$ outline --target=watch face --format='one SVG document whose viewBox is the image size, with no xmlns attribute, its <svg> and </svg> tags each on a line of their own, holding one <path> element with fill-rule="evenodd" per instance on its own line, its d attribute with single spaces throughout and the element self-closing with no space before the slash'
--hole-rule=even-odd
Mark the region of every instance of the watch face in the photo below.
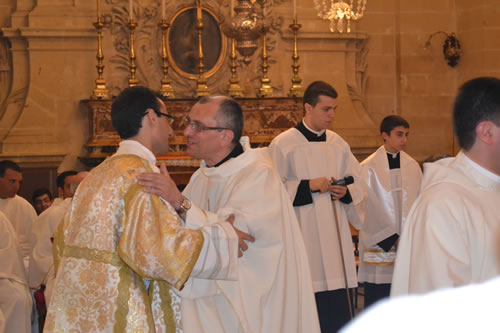
<svg viewBox="0 0 500 333">
<path fill-rule="evenodd" d="M 191 207 L 191 202 L 186 198 L 185 197 L 181 204 L 181 207 L 185 210 L 189 210 Z"/>
</svg>

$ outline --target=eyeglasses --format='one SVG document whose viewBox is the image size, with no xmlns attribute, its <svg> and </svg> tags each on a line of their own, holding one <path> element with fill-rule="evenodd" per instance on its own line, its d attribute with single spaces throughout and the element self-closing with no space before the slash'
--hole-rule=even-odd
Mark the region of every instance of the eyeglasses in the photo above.
<svg viewBox="0 0 500 333">
<path fill-rule="evenodd" d="M 158 116 L 159 117 L 163 116 L 166 117 L 170 125 L 172 125 L 175 120 L 175 116 L 174 118 L 172 115 L 158 111 L 154 110 L 154 111 Z"/>
<path fill-rule="evenodd" d="M 226 130 L 230 128 L 218 127 L 209 127 L 197 121 L 192 120 L 188 117 L 185 117 L 184 120 L 185 125 L 190 128 L 195 132 L 199 133 L 200 132 L 208 130 L 218 130 L 216 131 Z"/>
</svg>

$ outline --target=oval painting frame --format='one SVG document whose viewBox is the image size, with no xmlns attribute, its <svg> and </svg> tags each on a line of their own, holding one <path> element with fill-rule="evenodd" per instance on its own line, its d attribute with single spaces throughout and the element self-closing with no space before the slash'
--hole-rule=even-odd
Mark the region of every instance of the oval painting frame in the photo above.
<svg viewBox="0 0 500 333">
<path fill-rule="evenodd" d="M 167 52 L 170 66 L 181 76 L 191 79 L 196 79 L 199 77 L 198 66 L 199 62 L 198 37 L 198 31 L 196 27 L 196 6 L 188 6 L 179 10 L 172 18 L 170 22 L 170 27 L 167 36 Z M 202 8 L 202 20 L 203 24 L 202 41 L 205 70 L 204 77 L 207 78 L 213 75 L 220 69 L 225 57 L 227 45 L 227 40 L 220 27 L 220 22 L 214 12 L 207 8 Z"/>
</svg>

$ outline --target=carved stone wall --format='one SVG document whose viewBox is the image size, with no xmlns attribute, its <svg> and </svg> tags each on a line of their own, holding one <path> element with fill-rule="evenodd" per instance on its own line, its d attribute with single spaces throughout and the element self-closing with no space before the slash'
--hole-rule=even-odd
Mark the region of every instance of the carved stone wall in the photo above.
<svg viewBox="0 0 500 333">
<path fill-rule="evenodd" d="M 42 1 L 19 0 L 12 8 L 10 25 L 2 28 L 3 38 L 0 50 L 2 64 L 10 61 L 10 65 L 0 66 L 1 85 L 8 86 L 8 94 L 0 95 L 3 102 L 0 128 L 2 156 L 15 156 L 24 161 L 41 157 L 64 156 L 59 169 L 82 168 L 78 158 L 86 153 L 85 145 L 91 136 L 88 115 L 81 111 L 82 106 L 79 101 L 87 99 L 91 95 L 96 75 L 96 33 L 91 23 L 96 20 L 95 2 L 58 0 Z M 367 34 L 333 35 L 327 32 L 299 31 L 300 73 L 304 86 L 314 80 L 321 79 L 332 83 L 339 92 L 340 105 L 334 129 L 344 136 L 358 151 L 371 151 L 376 145 L 377 131 L 367 111 L 364 99 L 366 39 Z M 127 86 L 128 72 L 129 37 L 126 22 L 129 16 L 128 0 L 102 0 L 102 7 L 105 24 L 103 49 L 104 55 L 104 77 L 112 96 Z M 161 77 L 160 47 L 162 42 L 158 25 L 161 16 L 159 0 L 134 1 L 133 14 L 138 23 L 136 35 L 137 77 L 140 83 L 154 89 L 159 89 Z M 291 85 L 292 40 L 289 25 L 290 13 L 282 11 L 292 3 L 278 0 L 264 10 L 269 19 L 270 27 L 267 37 L 271 84 L 276 97 L 285 97 Z M 248 66 L 238 59 L 238 74 L 246 96 L 253 98 L 260 85 L 262 47 L 258 47 Z M 207 79 L 211 94 L 225 94 L 230 74 L 226 48 L 224 61 L 218 71 Z M 170 68 L 169 77 L 178 97 L 192 97 L 196 81 L 180 75 Z M 203 5 L 222 22 L 228 18 L 229 2 L 221 0 L 206 0 Z M 189 0 L 167 1 L 167 20 L 187 6 L 192 6 L 194 2 Z M 322 73 L 317 73 L 318 63 L 322 63 Z"/>
<path fill-rule="evenodd" d="M 315 80 L 324 80 L 335 86 L 339 93 L 339 107 L 332 128 L 345 138 L 356 151 L 370 152 L 381 143 L 377 130 L 379 121 L 387 114 L 400 114 L 411 122 L 411 135 L 408 152 L 420 161 L 432 153 L 455 153 L 458 149 L 454 143 L 450 122 L 450 111 L 456 89 L 465 79 L 480 75 L 500 75 L 498 60 L 500 47 L 494 40 L 500 31 L 497 21 L 499 13 L 498 0 L 472 1 L 380 1 L 368 0 L 364 19 L 352 25 L 353 34 L 330 34 L 327 21 L 318 18 L 313 0 L 297 0 L 300 28 L 298 38 L 300 73 L 304 86 Z M 92 23 L 96 20 L 96 2 L 84 0 L 11 0 L 0 3 L 0 158 L 13 158 L 25 165 L 45 160 L 58 164 L 59 170 L 84 167 L 77 158 L 85 154 L 89 136 L 88 114 L 82 111 L 80 101 L 88 99 L 94 87 L 97 39 Z M 275 97 L 285 97 L 291 85 L 292 69 L 291 8 L 292 0 L 272 0 L 273 6 L 265 9 L 272 25 L 266 39 L 269 58 L 269 74 Z M 128 39 L 124 23 L 128 13 L 128 0 L 101 0 L 105 21 L 104 37 L 105 79 L 113 96 L 127 85 L 128 74 L 127 61 Z M 137 38 L 138 77 L 142 84 L 157 90 L 160 84 L 159 37 L 156 27 L 159 19 L 160 0 L 134 0 L 134 14 L 139 20 Z M 463 58 L 455 68 L 448 67 L 442 57 L 440 39 L 433 40 L 431 49 L 424 48 L 428 35 L 438 30 L 456 32 L 464 50 Z M 248 97 L 254 97 L 260 83 L 261 48 L 257 50 L 248 66 L 239 61 L 238 68 L 240 83 Z M 229 75 L 227 57 L 219 71 L 208 79 L 209 90 L 218 94 L 225 92 Z M 170 68 L 169 75 L 180 97 L 190 97 L 196 82 L 181 76 Z M 223 19 L 227 19 L 229 0 L 203 0 L 204 5 Z M 183 6 L 193 5 L 194 0 L 169 1 L 167 5 L 167 20 Z"/>
</svg>

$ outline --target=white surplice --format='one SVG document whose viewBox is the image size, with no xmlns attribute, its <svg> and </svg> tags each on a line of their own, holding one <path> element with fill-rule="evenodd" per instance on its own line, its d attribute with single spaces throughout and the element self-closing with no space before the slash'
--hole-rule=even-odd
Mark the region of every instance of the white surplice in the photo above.
<svg viewBox="0 0 500 333">
<path fill-rule="evenodd" d="M 44 292 L 46 303 L 49 304 L 52 293 L 55 280 L 55 276 L 52 238 L 59 224 L 62 220 L 64 215 L 71 205 L 71 197 L 54 203 L 46 210 L 39 215 L 35 222 L 33 230 L 34 244 L 29 266 L 28 277 L 29 286 L 34 289 L 39 289 L 41 284 L 45 284 L 46 288 Z"/>
<path fill-rule="evenodd" d="M 0 211 L 3 212 L 11 223 L 16 232 L 18 241 L 19 241 L 21 253 L 24 260 L 24 265 L 26 269 L 28 268 L 29 258 L 32 249 L 33 243 L 32 228 L 37 215 L 35 210 L 29 202 L 23 198 L 17 195 L 14 198 L 0 199 Z"/>
<path fill-rule="evenodd" d="M 319 332 L 319 325 L 306 253 L 302 237 L 291 203 L 269 156 L 267 149 L 251 149 L 247 136 L 241 140 L 245 152 L 215 168 L 209 168 L 204 164 L 195 172 L 183 194 L 192 200 L 193 206 L 188 212 L 186 222 L 189 227 L 209 225 L 208 218 L 215 213 L 224 220 L 231 212 L 235 217 L 234 226 L 256 237 L 255 243 L 249 243 L 249 248 L 239 260 L 237 281 L 217 280 L 210 276 L 200 279 L 189 279 L 181 294 L 184 333 L 219 332 L 235 333 L 240 332 L 267 333 L 284 332 Z"/>
<path fill-rule="evenodd" d="M 4 214 L 0 211 L 0 310 L 3 317 L 4 325 L 6 333 L 14 332 L 19 333 L 26 333 L 31 332 L 31 319 L 32 301 L 27 282 L 23 259 L 20 250 L 16 232 Z M 5 332 L 1 329 L 0 332 Z"/>
<path fill-rule="evenodd" d="M 394 234 L 400 235 L 407 216 L 413 203 L 416 199 L 420 188 L 422 173 L 420 167 L 416 161 L 403 151 L 399 152 L 400 156 L 400 169 L 394 169 L 390 170 L 386 149 L 382 146 L 361 163 L 362 171 L 362 179 L 367 186 L 366 191 L 367 197 L 357 209 L 363 225 L 360 231 L 360 260 L 358 276 L 359 282 L 367 282 L 381 284 L 391 283 L 395 256 L 395 249 L 385 252 L 376 244 Z M 395 170 L 398 181 L 391 181 L 391 173 Z"/>
<path fill-rule="evenodd" d="M 464 153 L 460 152 L 455 158 L 446 158 L 433 163 L 424 163 L 424 175 L 420 194 L 409 214 L 400 240 L 392 284 L 391 296 L 426 292 L 440 288 L 449 287 L 481 282 L 500 275 L 500 211 L 498 207 L 500 200 L 500 177 L 484 169 L 469 159 Z"/>
<path fill-rule="evenodd" d="M 326 142 L 310 142 L 294 127 L 277 136 L 269 146 L 269 150 L 292 201 L 295 197 L 301 180 L 308 180 L 321 177 L 340 179 L 349 176 L 353 176 L 354 184 L 348 186 L 353 202 L 345 204 L 337 200 L 332 201 L 329 193 L 312 193 L 313 203 L 294 208 L 299 221 L 308 255 L 315 292 L 345 288 L 340 249 L 334 209 L 336 210 L 339 221 L 340 235 L 349 288 L 357 287 L 357 280 L 352 240 L 348 220 L 357 228 L 361 227 L 354 205 L 358 204 L 364 199 L 364 192 L 360 177 L 360 165 L 352 153 L 349 146 L 339 135 L 332 131 L 326 129 Z"/>
</svg>

